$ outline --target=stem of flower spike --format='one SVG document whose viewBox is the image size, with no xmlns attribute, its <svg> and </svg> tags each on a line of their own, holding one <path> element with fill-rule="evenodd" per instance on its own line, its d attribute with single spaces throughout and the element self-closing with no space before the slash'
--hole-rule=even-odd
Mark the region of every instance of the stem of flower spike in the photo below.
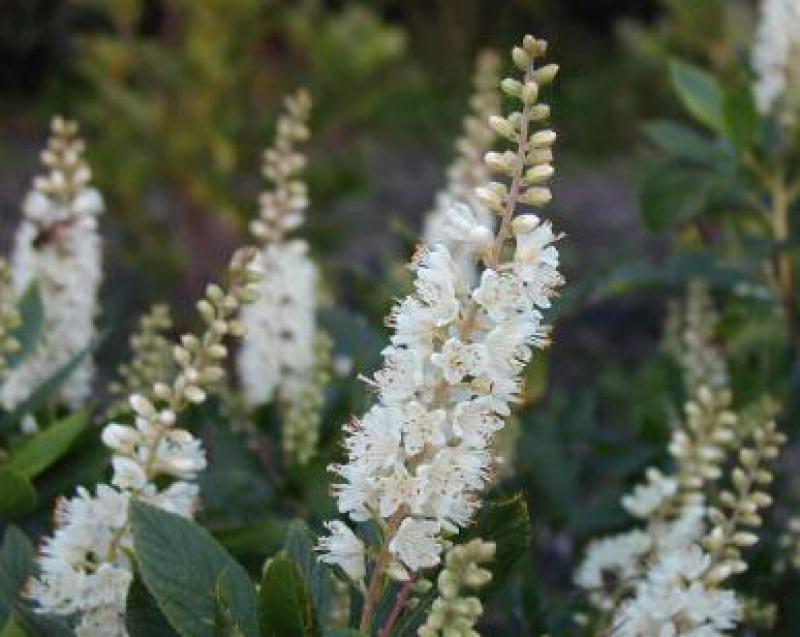
<svg viewBox="0 0 800 637">
<path fill-rule="evenodd" d="M 401 507 L 389 519 L 380 552 L 376 560 L 365 597 L 360 624 L 360 629 L 364 634 L 368 634 L 372 626 L 373 614 L 381 593 L 385 570 L 392 558 L 388 546 L 406 515 L 405 507 Z"/>
<path fill-rule="evenodd" d="M 525 166 L 525 160 L 529 145 L 529 129 L 531 118 L 531 105 L 525 104 L 521 113 L 519 137 L 517 152 L 517 164 L 512 176 L 512 180 L 497 234 L 493 245 L 485 261 L 486 268 L 497 269 L 504 245 L 510 234 L 511 224 L 520 194 Z M 524 83 L 534 80 L 534 64 L 532 60 L 524 76 Z"/>
<path fill-rule="evenodd" d="M 792 256 L 785 251 L 785 246 L 781 246 L 781 251 L 776 257 L 776 268 L 777 280 L 786 318 L 787 328 L 795 353 L 800 352 L 800 317 L 798 313 L 795 285 L 794 266 Z M 772 220 L 772 227 L 774 239 L 780 243 L 784 243 L 790 239 L 789 210 L 791 203 L 791 196 L 784 179 L 783 170 L 771 180 L 770 189 L 773 209 Z"/>
<path fill-rule="evenodd" d="M 403 584 L 397 598 L 394 606 L 383 628 L 378 631 L 379 637 L 390 637 L 393 629 L 402 612 L 406 607 L 411 593 L 416 580 L 415 576 L 411 576 L 409 580 Z"/>
</svg>

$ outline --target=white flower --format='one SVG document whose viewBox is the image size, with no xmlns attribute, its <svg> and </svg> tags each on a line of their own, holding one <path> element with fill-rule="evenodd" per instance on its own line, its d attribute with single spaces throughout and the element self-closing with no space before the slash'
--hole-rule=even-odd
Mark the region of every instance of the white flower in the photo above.
<svg viewBox="0 0 800 637">
<path fill-rule="evenodd" d="M 112 457 L 112 464 L 114 472 L 112 483 L 120 488 L 138 490 L 143 488 L 147 482 L 147 477 L 141 464 L 129 458 L 118 456 Z"/>
<path fill-rule="evenodd" d="M 81 216 L 95 216 L 103 212 L 104 208 L 104 204 L 102 196 L 98 190 L 93 188 L 87 188 L 78 193 L 72 202 L 72 208 L 73 214 Z"/>
<path fill-rule="evenodd" d="M 413 571 L 437 565 L 440 561 L 441 545 L 436 538 L 440 528 L 437 522 L 426 520 L 418 520 L 410 517 L 404 519 L 390 544 L 389 549 L 395 557 Z"/>
<path fill-rule="evenodd" d="M 422 452 L 426 445 L 438 447 L 446 443 L 445 428 L 448 413 L 442 409 L 436 409 L 432 411 L 428 411 L 425 406 L 416 401 L 409 401 L 402 407 L 401 426 L 403 434 L 403 442 L 405 450 L 410 456 Z"/>
<path fill-rule="evenodd" d="M 646 580 L 639 584 L 633 598 L 623 604 L 615 614 L 612 635 L 616 637 L 686 636 L 693 637 L 710 637 L 721 636 L 736 626 L 741 617 L 741 607 L 732 591 L 706 587 L 701 579 L 710 565 L 710 557 L 695 545 L 665 554 L 657 565 L 650 571 Z"/>
<path fill-rule="evenodd" d="M 318 275 L 317 267 L 308 255 L 307 245 L 301 240 L 266 245 L 262 252 L 262 264 L 265 274 L 260 284 L 259 299 L 243 308 L 241 317 L 247 331 L 238 359 L 238 367 L 246 398 L 250 405 L 258 405 L 271 401 L 277 391 L 280 399 L 290 401 L 296 398 L 312 371 L 314 360 L 314 336 L 317 328 L 315 319 Z"/>
<path fill-rule="evenodd" d="M 495 413 L 491 400 L 487 397 L 481 397 L 457 403 L 454 410 L 452 424 L 453 434 L 471 446 L 478 448 L 485 447 L 493 434 L 503 428 L 504 423 Z"/>
<path fill-rule="evenodd" d="M 553 295 L 553 290 L 563 283 L 563 277 L 558 273 L 559 259 L 558 251 L 553 244 L 557 239 L 549 222 L 541 222 L 533 215 L 523 215 L 516 218 L 517 226 L 523 230 L 516 233 L 517 246 L 514 259 L 514 270 L 525 285 L 532 303 L 538 308 L 550 308 L 550 299 Z"/>
<path fill-rule="evenodd" d="M 134 428 L 129 426 L 111 423 L 102 428 L 101 439 L 104 445 L 118 453 L 129 454 L 133 452 L 135 445 L 141 441 L 141 433 Z"/>
<path fill-rule="evenodd" d="M 410 398 L 424 382 L 423 360 L 417 351 L 411 348 L 389 346 L 382 352 L 384 363 L 382 369 L 375 373 L 374 378 L 376 384 L 380 391 L 381 398 L 388 403 L 400 401 Z"/>
<path fill-rule="evenodd" d="M 475 250 L 484 249 L 490 245 L 494 237 L 493 231 L 487 226 L 485 213 L 478 215 L 469 205 L 452 200 L 446 209 L 443 230 L 453 242 L 471 244 Z"/>
<path fill-rule="evenodd" d="M 94 217 L 79 217 L 57 222 L 53 229 L 43 228 L 29 218 L 24 219 L 17 232 L 12 259 L 15 288 L 22 295 L 35 281 L 38 285 L 44 312 L 44 322 L 36 349 L 19 365 L 12 370 L 0 390 L 0 402 L 7 409 L 11 409 L 27 398 L 39 385 L 69 362 L 90 344 L 95 335 L 95 320 L 99 310 L 97 297 L 102 277 L 101 264 L 101 241 Z M 60 395 L 71 407 L 79 407 L 90 395 L 94 368 L 91 356 L 87 356 L 62 387 Z"/>
<path fill-rule="evenodd" d="M 429 318 L 435 326 L 440 327 L 447 325 L 457 317 L 460 305 L 456 296 L 457 276 L 449 251 L 441 245 L 435 245 L 420 256 L 415 268 L 417 276 L 414 283 L 418 299 L 426 306 Z"/>
<path fill-rule="evenodd" d="M 647 472 L 647 484 L 636 486 L 631 494 L 622 497 L 622 505 L 630 514 L 641 519 L 646 519 L 668 499 L 674 496 L 677 492 L 678 484 L 674 478 L 666 477 L 656 469 L 652 468 Z"/>
<path fill-rule="evenodd" d="M 329 535 L 320 539 L 317 549 L 324 553 L 319 559 L 324 562 L 342 568 L 349 578 L 355 582 L 361 582 L 366 574 L 365 559 L 365 548 L 363 543 L 350 529 L 347 525 L 340 521 L 325 522 Z"/>
<path fill-rule="evenodd" d="M 466 376 L 477 376 L 485 369 L 485 351 L 482 345 L 465 343 L 458 338 L 450 337 L 443 345 L 440 353 L 436 353 L 431 356 L 431 362 L 440 367 L 445 379 L 451 384 L 457 384 Z"/>
<path fill-rule="evenodd" d="M 756 76 L 754 91 L 757 105 L 761 114 L 766 114 L 773 110 L 776 103 L 787 98 L 797 106 L 800 95 L 800 5 L 794 0 L 764 0 L 761 4 L 761 14 L 752 55 Z"/>
<path fill-rule="evenodd" d="M 635 584 L 643 569 L 643 559 L 652 547 L 653 541 L 649 534 L 638 530 L 628 532 L 592 542 L 587 549 L 585 558 L 576 572 L 575 581 L 580 587 L 588 591 L 593 602 L 602 608 L 609 608 L 614 598 L 621 590 L 625 590 Z"/>
<path fill-rule="evenodd" d="M 512 274 L 498 274 L 494 269 L 487 269 L 482 274 L 479 287 L 473 293 L 473 299 L 485 309 L 491 318 L 498 321 L 533 312 L 532 302 L 526 290 L 524 282 L 518 277 Z"/>
</svg>

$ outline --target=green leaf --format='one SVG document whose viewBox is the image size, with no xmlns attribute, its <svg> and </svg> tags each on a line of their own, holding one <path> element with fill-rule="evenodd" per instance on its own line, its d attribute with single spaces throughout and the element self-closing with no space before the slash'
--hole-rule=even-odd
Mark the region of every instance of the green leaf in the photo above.
<svg viewBox="0 0 800 637">
<path fill-rule="evenodd" d="M 2 632 L 0 632 L 0 637 L 27 637 L 25 632 L 17 622 L 13 616 L 8 619 L 3 628 Z"/>
<path fill-rule="evenodd" d="M 646 165 L 642 175 L 640 187 L 640 204 L 642 217 L 649 229 L 656 232 L 661 231 L 700 215 L 704 210 L 715 184 L 711 175 L 690 166 L 681 165 L 671 161 L 655 160 Z"/>
<path fill-rule="evenodd" d="M 27 637 L 74 637 L 74 633 L 59 619 L 53 617 L 42 615 L 29 608 L 19 603 L 15 607 L 13 616 L 15 621 L 22 629 Z"/>
<path fill-rule="evenodd" d="M 18 306 L 21 322 L 19 327 L 12 334 L 19 344 L 19 350 L 8 356 L 7 359 L 9 366 L 13 368 L 27 358 L 33 351 L 41 335 L 44 319 L 44 309 L 38 283 L 33 282 L 21 297 Z"/>
<path fill-rule="evenodd" d="M 690 128 L 675 122 L 663 120 L 656 120 L 645 123 L 642 127 L 642 131 L 645 136 L 658 150 L 680 159 L 701 163 L 709 163 L 714 161 L 721 151 L 709 140 Z"/>
<path fill-rule="evenodd" d="M 270 517 L 252 524 L 220 529 L 214 529 L 213 535 L 226 549 L 236 556 L 251 555 L 261 555 L 263 560 L 264 555 L 272 554 L 281 549 L 286 535 L 285 521 Z"/>
<path fill-rule="evenodd" d="M 531 536 L 529 515 L 526 503 L 522 493 L 503 499 L 489 498 L 482 508 L 475 523 L 468 528 L 463 538 L 463 542 L 476 538 L 494 542 L 496 546 L 495 558 L 488 567 L 492 573 L 491 584 L 480 590 L 482 598 L 489 598 L 501 588 L 516 563 L 528 551 Z"/>
<path fill-rule="evenodd" d="M 30 479 L 34 478 L 63 456 L 67 452 L 86 426 L 87 412 L 76 412 L 38 433 L 14 450 L 5 468 L 13 470 Z"/>
<path fill-rule="evenodd" d="M 323 637 L 363 637 L 363 633 L 357 629 L 342 628 L 338 629 L 327 630 L 323 633 Z"/>
<path fill-rule="evenodd" d="M 73 373 L 87 357 L 93 353 L 104 339 L 107 333 L 105 332 L 95 337 L 90 344 L 80 351 L 70 360 L 51 376 L 40 384 L 31 394 L 28 398 L 23 401 L 13 410 L 5 415 L 0 422 L 0 431 L 9 429 L 18 424 L 25 415 L 34 412 L 57 394 Z"/>
<path fill-rule="evenodd" d="M 213 538 L 205 529 L 182 517 L 136 500 L 131 503 L 130 514 L 137 562 L 143 582 L 174 629 L 184 637 L 221 637 L 229 634 L 219 620 L 223 616 L 232 618 L 236 624 L 236 631 L 245 637 L 259 637 L 257 601 L 252 583 L 246 572 Z"/>
<path fill-rule="evenodd" d="M 160 610 L 155 600 L 138 577 L 131 584 L 126 601 L 125 626 L 130 637 L 177 637 L 178 633 L 174 631 Z"/>
<path fill-rule="evenodd" d="M 716 79 L 708 73 L 693 65 L 674 59 L 670 64 L 670 74 L 672 82 L 682 102 L 692 116 L 699 122 L 719 133 L 724 132 L 725 124 L 723 110 L 723 93 Z"/>
<path fill-rule="evenodd" d="M 14 526 L 9 526 L 5 533 L 0 551 L 0 625 L 7 621 L 10 610 L 20 591 L 31 574 L 33 566 L 34 550 L 33 546 L 24 533 Z"/>
<path fill-rule="evenodd" d="M 284 554 L 280 554 L 268 563 L 263 576 L 260 593 L 261 601 L 261 624 L 263 637 L 309 637 L 319 634 L 311 598 L 299 567 L 291 558 Z"/>
<path fill-rule="evenodd" d="M 727 134 L 737 151 L 744 152 L 752 146 L 756 139 L 759 127 L 759 116 L 755 104 L 750 83 L 735 87 L 726 93 L 723 106 L 725 127 Z"/>
<path fill-rule="evenodd" d="M 34 487 L 26 477 L 15 471 L 6 468 L 0 470 L 0 521 L 17 518 L 30 512 L 36 507 L 37 497 Z"/>
<path fill-rule="evenodd" d="M 316 538 L 304 522 L 297 520 L 292 523 L 288 532 L 285 545 L 286 554 L 295 561 L 300 568 L 313 602 L 316 617 L 329 617 L 333 593 L 333 582 L 329 568 L 319 561 L 315 552 Z"/>
</svg>

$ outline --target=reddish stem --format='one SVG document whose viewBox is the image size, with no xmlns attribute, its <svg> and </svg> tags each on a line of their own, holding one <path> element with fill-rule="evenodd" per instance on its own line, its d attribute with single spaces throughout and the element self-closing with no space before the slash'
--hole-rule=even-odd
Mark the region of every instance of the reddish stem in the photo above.
<svg viewBox="0 0 800 637">
<path fill-rule="evenodd" d="M 407 605 L 408 599 L 412 591 L 416 578 L 412 575 L 410 579 L 404 583 L 398 595 L 394 606 L 383 628 L 378 631 L 379 637 L 390 637 L 392 631 L 403 610 Z"/>
</svg>

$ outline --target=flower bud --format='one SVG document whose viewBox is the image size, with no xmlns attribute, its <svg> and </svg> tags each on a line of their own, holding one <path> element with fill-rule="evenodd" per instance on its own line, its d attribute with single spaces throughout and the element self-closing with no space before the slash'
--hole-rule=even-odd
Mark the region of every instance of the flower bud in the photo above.
<svg viewBox="0 0 800 637">
<path fill-rule="evenodd" d="M 541 85 L 546 85 L 552 83 L 556 76 L 559 70 L 559 66 L 556 64 L 548 64 L 534 71 L 534 76 L 537 82 Z"/>
<path fill-rule="evenodd" d="M 542 206 L 550 202 L 552 198 L 552 193 L 548 188 L 542 187 L 530 187 L 520 195 L 519 200 L 521 203 L 535 206 Z"/>
<path fill-rule="evenodd" d="M 520 47 L 514 47 L 512 50 L 512 58 L 516 66 L 522 71 L 526 71 L 531 63 L 531 57 L 529 53 L 524 49 Z"/>
<path fill-rule="evenodd" d="M 521 82 L 517 80 L 510 78 L 505 78 L 501 83 L 501 87 L 504 93 L 512 97 L 520 97 L 523 87 Z"/>
</svg>

